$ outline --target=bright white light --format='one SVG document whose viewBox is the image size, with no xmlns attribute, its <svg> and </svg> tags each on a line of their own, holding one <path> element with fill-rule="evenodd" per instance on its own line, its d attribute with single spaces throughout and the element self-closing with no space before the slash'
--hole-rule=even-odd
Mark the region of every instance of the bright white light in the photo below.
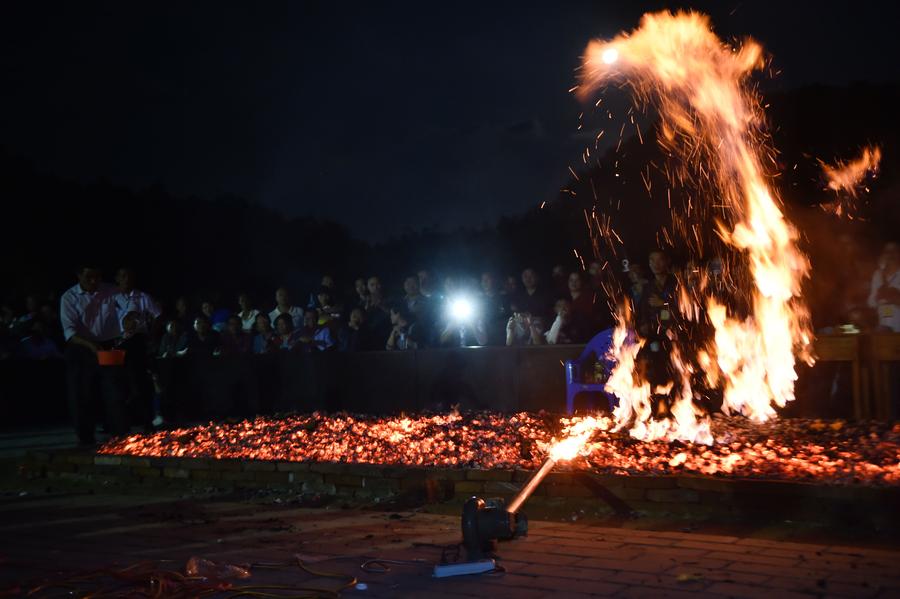
<svg viewBox="0 0 900 599">
<path fill-rule="evenodd" d="M 617 50 L 614 48 L 609 48 L 604 51 L 603 52 L 601 57 L 603 62 L 608 65 L 613 64 L 617 60 L 619 55 Z"/>
<path fill-rule="evenodd" d="M 456 320 L 461 321 L 469 320 L 472 316 L 474 312 L 474 308 L 471 302 L 465 298 L 457 298 L 452 300 L 449 307 L 451 316 Z"/>
</svg>

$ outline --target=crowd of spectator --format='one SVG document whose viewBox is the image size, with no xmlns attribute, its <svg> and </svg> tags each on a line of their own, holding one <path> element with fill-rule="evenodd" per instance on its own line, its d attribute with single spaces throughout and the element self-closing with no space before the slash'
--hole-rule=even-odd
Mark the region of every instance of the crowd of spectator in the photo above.
<svg viewBox="0 0 900 599">
<path fill-rule="evenodd" d="M 476 345 L 534 345 L 584 342 L 607 322 L 609 313 L 598 278 L 587 278 L 579 272 L 558 275 L 545 285 L 533 268 L 526 268 L 520 277 L 507 277 L 501 287 L 492 273 L 483 273 L 478 281 L 445 277 L 439 286 L 427 270 L 406 277 L 396 290 L 386 289 L 377 275 L 354 281 L 353 289 L 341 290 L 331 275 L 322 276 L 319 286 L 300 303 L 284 288 L 276 289 L 271 305 L 256 304 L 246 292 L 237 295 L 233 306 L 219 305 L 210 297 L 195 303 L 184 295 L 165 307 L 136 286 L 135 272 L 127 267 L 117 270 L 113 283 L 105 283 L 98 268 L 83 265 L 76 270 L 77 282 L 58 298 L 27 297 L 23 315 L 4 307 L 2 327 L 2 356 L 26 359 L 65 359 L 69 411 L 81 444 L 93 445 L 97 407 L 101 405 L 107 433 L 122 435 L 136 422 L 150 428 L 162 426 L 167 383 L 154 359 L 209 358 L 247 354 L 389 351 Z M 116 369 L 99 367 L 114 356 L 123 360 Z"/>
<path fill-rule="evenodd" d="M 87 410 L 97 382 L 109 389 L 105 410 L 107 425 L 113 434 L 127 429 L 128 416 L 122 413 L 122 395 L 146 397 L 150 379 L 158 397 L 161 390 L 151 362 L 152 358 L 207 357 L 286 352 L 336 352 L 401 351 L 460 346 L 510 346 L 583 343 L 613 324 L 603 265 L 596 261 L 583 271 L 556 267 L 545 280 L 530 266 L 518 276 L 499 277 L 486 271 L 477 278 L 444 277 L 439 284 L 428 269 L 406 276 L 396 288 L 385 288 L 379 275 L 357 279 L 344 290 L 327 274 L 304 301 L 297 302 L 286 288 L 276 289 L 270 305 L 255 302 L 248 293 L 237 294 L 233 305 L 218 305 L 210 298 L 194 303 L 184 295 L 165 307 L 136 286 L 135 273 L 128 267 L 117 270 L 114 284 L 103 283 L 96 267 L 78 268 L 77 283 L 58 298 L 27 295 L 21 313 L 0 305 L 0 359 L 14 357 L 31 360 L 66 359 L 70 407 L 81 441 L 92 443 L 94 417 Z M 840 239 L 841 261 L 834 270 L 845 284 L 833 294 L 833 312 L 826 316 L 835 326 L 819 327 L 820 332 L 900 331 L 900 244 L 886 244 L 872 269 L 850 239 Z M 716 259 L 700 266 L 691 262 L 674 270 L 667 254 L 654 250 L 646 263 L 624 265 L 621 282 L 634 310 L 636 329 L 647 342 L 641 354 L 647 377 L 663 379 L 666 360 L 669 329 L 676 324 L 677 285 L 690 285 L 703 269 L 714 279 L 723 269 Z M 97 369 L 99 351 L 125 349 L 125 369 Z M 159 424 L 159 409 L 149 415 Z"/>
<path fill-rule="evenodd" d="M 152 296 L 135 288 L 135 274 L 130 268 L 120 268 L 111 287 L 120 328 L 109 337 L 126 341 L 125 316 L 133 312 L 134 330 L 144 339 L 150 356 L 263 354 L 280 351 L 399 351 L 437 347 L 558 344 L 583 343 L 611 324 L 610 301 L 603 287 L 600 263 L 594 262 L 585 270 L 569 271 L 558 265 L 545 280 L 532 268 L 525 268 L 519 276 L 483 272 L 478 279 L 446 276 L 438 284 L 430 270 L 421 270 L 404 278 L 396 288 L 385 289 L 380 276 L 355 279 L 352 287 L 340 288 L 333 276 L 323 275 L 319 286 L 302 302 L 295 301 L 285 287 L 276 290 L 269 306 L 245 293 L 238 294 L 233 305 L 217 305 L 210 298 L 192 302 L 187 296 L 178 297 L 168 306 L 160 305 Z M 852 237 L 839 237 L 841 262 L 834 267 L 843 285 L 834 293 L 819 322 L 820 332 L 847 331 L 900 331 L 900 245 L 888 242 L 874 265 L 861 254 Z M 65 332 L 67 300 L 29 294 L 18 312 L 8 305 L 0 305 L 0 358 L 47 359 L 61 358 L 69 337 Z M 632 300 L 641 333 L 650 337 L 655 326 L 671 318 L 670 302 L 674 300 L 676 277 L 672 275 L 668 257 L 662 252 L 651 252 L 647 265 L 632 263 L 623 274 L 624 287 Z"/>
<path fill-rule="evenodd" d="M 356 279 L 352 289 L 341 290 L 331 275 L 323 275 L 319 286 L 302 302 L 296 302 L 286 287 L 276 289 L 270 305 L 253 301 L 248 293 L 238 293 L 233 306 L 218 306 L 211 298 L 193 302 L 186 296 L 176 298 L 169 307 L 161 305 L 152 296 L 136 288 L 134 271 L 122 267 L 115 275 L 115 285 L 97 284 L 101 292 L 111 295 L 111 308 L 118 316 L 119 330 L 102 334 L 121 344 L 136 336 L 143 339 L 151 356 L 172 357 L 195 354 L 211 355 L 262 354 L 280 351 L 399 351 L 437 347 L 499 345 L 531 345 L 585 342 L 609 321 L 609 307 L 598 277 L 579 272 L 565 273 L 558 269 L 545 285 L 533 267 L 524 269 L 520 277 L 506 276 L 500 286 L 496 274 L 485 272 L 476 280 L 446 276 L 438 286 L 427 269 L 406 277 L 396 289 L 386 290 L 379 275 Z M 18 315 L 8 306 L 2 306 L 3 356 L 39 359 L 58 358 L 76 331 L 67 329 L 67 313 L 83 291 L 76 285 L 59 300 L 26 296 L 24 313 Z M 91 277 L 100 277 L 95 269 L 88 268 Z"/>
</svg>

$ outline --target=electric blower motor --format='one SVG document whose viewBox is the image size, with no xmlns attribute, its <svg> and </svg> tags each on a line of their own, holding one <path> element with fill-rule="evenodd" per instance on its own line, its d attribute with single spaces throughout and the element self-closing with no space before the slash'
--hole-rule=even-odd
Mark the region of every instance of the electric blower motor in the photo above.
<svg viewBox="0 0 900 599">
<path fill-rule="evenodd" d="M 463 545 L 467 553 L 467 559 L 471 561 L 484 559 L 496 549 L 496 541 L 501 540 L 508 540 L 527 535 L 528 525 L 526 516 L 521 513 L 512 513 L 507 510 L 505 501 L 501 499 L 490 499 L 486 500 L 473 496 L 464 503 L 462 515 L 462 527 Z"/>
</svg>

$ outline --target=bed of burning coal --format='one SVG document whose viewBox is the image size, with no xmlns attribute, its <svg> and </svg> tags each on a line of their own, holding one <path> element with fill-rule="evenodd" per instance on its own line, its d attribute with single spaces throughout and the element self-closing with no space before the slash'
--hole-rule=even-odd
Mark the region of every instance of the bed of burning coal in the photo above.
<svg viewBox="0 0 900 599">
<path fill-rule="evenodd" d="M 566 436 L 567 428 L 579 420 L 577 416 L 570 419 L 544 413 L 504 414 L 479 412 L 378 417 L 345 414 L 327 415 L 318 413 L 255 418 L 237 423 L 215 423 L 114 439 L 98 449 L 100 454 L 137 456 L 356 463 L 418 467 L 500 469 L 535 469 L 544 461 L 548 447 Z M 613 432 L 606 418 L 578 457 L 557 467 L 562 470 L 581 470 L 620 475 L 694 474 L 777 480 L 813 481 L 837 484 L 900 485 L 900 424 L 782 419 L 758 424 L 742 419 L 717 416 L 713 422 L 714 445 L 662 441 L 646 442 L 633 439 L 625 431 Z"/>
</svg>

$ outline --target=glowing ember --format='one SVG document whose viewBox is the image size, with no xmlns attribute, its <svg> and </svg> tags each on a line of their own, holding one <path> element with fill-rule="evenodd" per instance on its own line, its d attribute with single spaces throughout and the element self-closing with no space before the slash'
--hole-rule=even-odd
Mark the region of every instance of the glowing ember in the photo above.
<svg viewBox="0 0 900 599">
<path fill-rule="evenodd" d="M 637 443 L 626 434 L 603 430 L 613 424 L 609 419 L 575 418 L 558 420 L 542 414 L 521 413 L 509 416 L 491 413 L 473 413 L 382 418 L 347 415 L 326 416 L 319 414 L 299 415 L 278 419 L 262 417 L 235 424 L 214 424 L 122 438 L 106 444 L 99 452 L 105 454 L 167 457 L 234 458 L 261 460 L 360 463 L 420 467 L 538 469 L 559 438 L 578 439 L 555 450 L 561 459 L 573 456 L 556 467 L 625 475 L 681 473 L 874 484 L 900 484 L 900 425 L 856 425 L 785 419 L 757 425 L 742 418 L 715 418 L 716 445 L 679 443 L 674 447 L 667 441 Z"/>
<path fill-rule="evenodd" d="M 640 375 L 637 363 L 644 340 L 634 335 L 634 324 L 626 311 L 620 315 L 613 353 L 618 363 L 606 387 L 621 400 L 615 415 L 619 428 L 628 428 L 634 437 L 645 440 L 664 439 L 712 443 L 708 416 L 693 404 L 698 394 L 691 377 L 702 368 L 708 385 L 724 387 L 723 412 L 741 414 L 762 423 L 775 415 L 774 408 L 794 399 L 795 355 L 811 363 L 807 350 L 812 338 L 808 311 L 799 298 L 801 281 L 808 274 L 808 260 L 796 247 L 797 233 L 782 214 L 760 157 L 771 154 L 762 131 L 762 109 L 746 83 L 750 73 L 764 65 L 762 47 L 749 39 L 737 50 L 723 43 L 712 31 L 708 18 L 697 13 L 645 14 L 638 29 L 608 41 L 592 41 L 586 49 L 579 95 L 584 99 L 602 85 L 624 79 L 639 105 L 655 104 L 661 120 L 659 141 L 666 153 L 679 161 L 679 184 L 696 190 L 719 210 L 715 225 L 724 251 L 733 254 L 726 263 L 739 262 L 743 270 L 735 273 L 734 299 L 727 306 L 708 289 L 705 276 L 683 291 L 677 306 L 683 322 L 700 320 L 703 308 L 714 333 L 704 347 L 689 347 L 674 327 L 666 333 L 671 344 L 669 358 L 673 380 L 652 385 Z M 665 400 L 662 412 L 656 407 L 660 398 Z M 686 220 L 688 216 L 675 214 L 672 219 Z M 742 315 L 734 306 L 748 306 Z M 702 247 L 691 247 L 700 256 Z"/>
</svg>

